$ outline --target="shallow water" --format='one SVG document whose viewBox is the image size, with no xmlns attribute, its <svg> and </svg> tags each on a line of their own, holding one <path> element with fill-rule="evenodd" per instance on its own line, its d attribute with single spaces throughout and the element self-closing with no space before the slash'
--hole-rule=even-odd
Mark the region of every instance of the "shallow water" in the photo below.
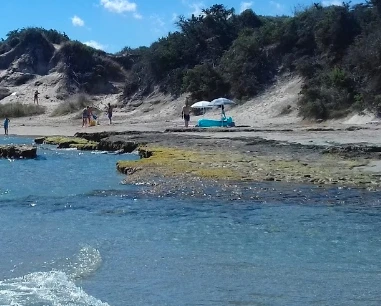
<svg viewBox="0 0 381 306">
<path fill-rule="evenodd" d="M 38 160 L 1 160 L 0 195 L 0 305 L 379 305 L 381 301 L 381 264 L 379 260 L 381 253 L 381 216 L 380 193 L 357 190 L 323 189 L 300 186 L 269 184 L 252 184 L 248 190 L 257 196 L 251 200 L 228 201 L 223 198 L 185 198 L 178 196 L 158 197 L 141 193 L 139 186 L 121 185 L 123 177 L 115 171 L 115 162 L 120 159 L 137 159 L 135 155 L 94 154 L 90 152 L 58 150 L 50 146 L 40 146 Z M 31 143 L 32 139 L 12 138 L 0 139 L 0 143 Z"/>
</svg>

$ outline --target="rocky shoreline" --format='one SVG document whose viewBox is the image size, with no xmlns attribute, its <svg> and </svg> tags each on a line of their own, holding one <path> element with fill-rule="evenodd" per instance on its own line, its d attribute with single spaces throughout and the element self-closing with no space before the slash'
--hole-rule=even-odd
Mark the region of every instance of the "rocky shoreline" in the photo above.
<svg viewBox="0 0 381 306">
<path fill-rule="evenodd" d="M 37 147 L 33 146 L 17 145 L 1 145 L 0 148 L 0 158 L 19 159 L 33 159 L 37 157 Z"/>
<path fill-rule="evenodd" d="M 381 177 L 379 172 L 365 170 L 366 166 L 381 159 L 381 147 L 361 144 L 341 145 L 336 146 L 308 145 L 272 140 L 251 136 L 228 138 L 218 136 L 219 130 L 212 138 L 205 135 L 201 132 L 179 129 L 160 132 L 148 132 L 130 131 L 126 132 L 78 133 L 73 137 L 48 137 L 36 139 L 36 143 L 45 143 L 56 144 L 61 148 L 74 147 L 81 150 L 97 150 L 112 151 L 120 153 L 129 153 L 137 150 L 142 158 L 137 161 L 121 161 L 117 163 L 117 170 L 127 175 L 125 182 L 136 184 L 149 184 L 160 189 L 165 183 L 165 187 L 182 188 L 186 185 L 201 181 L 217 184 L 233 184 L 249 182 L 280 182 L 309 184 L 321 186 L 356 187 L 377 190 L 381 189 Z"/>
</svg>

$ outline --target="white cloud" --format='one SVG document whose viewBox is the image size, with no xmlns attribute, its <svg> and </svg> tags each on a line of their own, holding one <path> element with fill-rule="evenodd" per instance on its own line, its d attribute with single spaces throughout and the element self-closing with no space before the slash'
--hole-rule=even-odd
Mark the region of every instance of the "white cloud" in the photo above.
<svg viewBox="0 0 381 306">
<path fill-rule="evenodd" d="M 274 1 L 270 1 L 270 4 L 276 8 L 278 10 L 283 10 L 283 5 L 282 5 L 279 3 Z"/>
<path fill-rule="evenodd" d="M 75 15 L 75 17 L 74 15 L 71 19 L 73 26 L 83 27 L 85 24 L 84 20 L 83 20 L 79 17 Z"/>
<path fill-rule="evenodd" d="M 103 45 L 93 40 L 89 40 L 91 41 L 84 42 L 84 44 L 90 47 L 101 50 L 104 50 L 108 47 L 105 45 Z"/>
<path fill-rule="evenodd" d="M 165 21 L 164 23 L 163 19 L 156 15 L 152 15 L 151 18 L 157 26 L 162 27 L 166 26 L 165 25 Z"/>
<path fill-rule="evenodd" d="M 133 13 L 133 17 L 137 19 L 142 19 L 142 15 L 137 12 L 137 4 L 133 2 L 131 2 L 127 0 L 100 0 L 100 4 L 107 10 L 111 12 L 120 14 L 127 13 Z"/>
<path fill-rule="evenodd" d="M 201 15 L 202 11 L 202 9 L 206 6 L 201 2 L 199 3 L 193 3 L 189 4 L 189 6 L 192 10 L 191 14 L 197 16 Z"/>
<path fill-rule="evenodd" d="M 162 18 L 157 15 L 151 15 L 150 18 L 152 20 L 152 24 L 153 28 L 152 31 L 158 33 L 162 33 L 167 31 L 166 27 L 166 23 L 165 22 Z"/>
<path fill-rule="evenodd" d="M 179 16 L 178 15 L 177 13 L 173 13 L 172 16 L 171 22 L 172 20 L 172 22 L 176 22 L 177 21 Z"/>
<path fill-rule="evenodd" d="M 324 6 L 328 6 L 332 5 L 341 6 L 343 5 L 343 2 L 335 0 L 332 0 L 328 1 L 322 1 L 322 5 Z"/>
<path fill-rule="evenodd" d="M 241 13 L 246 10 L 251 8 L 253 4 L 253 2 L 241 2 L 240 9 L 240 13 Z"/>
<path fill-rule="evenodd" d="M 133 15 L 134 18 L 137 19 L 141 19 L 144 17 L 140 14 L 135 12 Z"/>
<path fill-rule="evenodd" d="M 205 4 L 202 2 L 190 2 L 187 0 L 182 0 L 182 4 L 186 6 L 191 10 L 189 14 L 190 15 L 194 14 L 192 15 L 198 16 L 202 14 L 202 9 L 205 8 Z"/>
</svg>

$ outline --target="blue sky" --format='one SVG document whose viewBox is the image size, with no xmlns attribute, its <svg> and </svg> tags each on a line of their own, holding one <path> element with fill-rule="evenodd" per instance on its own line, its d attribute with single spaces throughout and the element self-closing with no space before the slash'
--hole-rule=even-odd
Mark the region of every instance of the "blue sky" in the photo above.
<svg viewBox="0 0 381 306">
<path fill-rule="evenodd" d="M 134 48 L 140 46 L 148 46 L 157 39 L 166 35 L 171 31 L 177 30 L 174 24 L 177 16 L 182 15 L 189 17 L 192 13 L 199 14 L 202 8 L 207 8 L 217 3 L 222 4 L 229 8 L 234 7 L 237 13 L 246 8 L 250 8 L 260 15 L 292 15 L 296 7 L 307 6 L 319 1 L 301 0 L 245 0 L 241 1 L 229 0 L 122 0 L 12 0 L 10 1 L 2 1 L 0 11 L 0 38 L 5 38 L 7 33 L 12 30 L 30 26 L 34 26 L 57 30 L 66 33 L 69 37 L 109 52 L 116 52 L 127 46 Z M 320 1 L 325 5 L 343 3 L 339 0 Z M 352 4 L 365 2 L 358 0 L 352 0 Z"/>
</svg>

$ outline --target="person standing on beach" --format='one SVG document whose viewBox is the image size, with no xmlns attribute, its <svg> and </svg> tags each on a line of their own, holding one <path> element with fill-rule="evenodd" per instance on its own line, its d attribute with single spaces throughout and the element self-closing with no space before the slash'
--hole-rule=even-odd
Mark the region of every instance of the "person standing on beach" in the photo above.
<svg viewBox="0 0 381 306">
<path fill-rule="evenodd" d="M 110 103 L 108 103 L 107 108 L 107 114 L 109 121 L 110 124 L 112 124 L 112 115 L 113 109 Z"/>
<path fill-rule="evenodd" d="M 225 120 L 226 119 L 226 115 L 224 109 L 224 105 L 221 105 L 221 114 L 222 120 Z"/>
<path fill-rule="evenodd" d="M 4 121 L 4 127 L 5 135 L 8 135 L 8 131 L 10 119 L 7 117 L 6 117 Z"/>
<path fill-rule="evenodd" d="M 186 103 L 183 107 L 182 110 L 182 118 L 184 119 L 185 127 L 187 128 L 189 124 L 190 118 L 190 113 L 191 109 L 187 100 Z"/>
<path fill-rule="evenodd" d="M 87 106 L 88 120 L 88 125 L 91 126 L 91 122 L 93 119 L 92 107 L 91 106 Z"/>
<path fill-rule="evenodd" d="M 83 121 L 82 122 L 82 127 L 87 126 L 88 118 L 89 118 L 88 107 L 87 107 L 83 109 L 82 113 L 82 117 Z"/>
<path fill-rule="evenodd" d="M 34 94 L 34 104 L 38 104 L 37 105 L 39 104 L 38 101 L 39 98 L 38 97 L 39 93 L 37 89 Z"/>
</svg>

